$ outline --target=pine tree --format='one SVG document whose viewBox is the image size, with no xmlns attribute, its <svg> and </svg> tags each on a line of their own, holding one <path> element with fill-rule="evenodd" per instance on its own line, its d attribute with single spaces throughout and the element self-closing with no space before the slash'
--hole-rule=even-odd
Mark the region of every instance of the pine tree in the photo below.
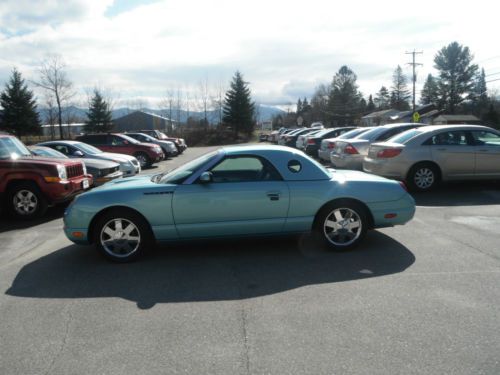
<svg viewBox="0 0 500 375">
<path fill-rule="evenodd" d="M 372 95 L 370 93 L 369 97 L 368 102 L 366 109 L 369 112 L 371 112 L 375 110 L 375 103 L 374 103 Z"/>
<path fill-rule="evenodd" d="M 342 66 L 334 76 L 329 97 L 329 110 L 334 120 L 335 125 L 340 126 L 348 125 L 352 124 L 355 117 L 359 116 L 359 107 L 361 96 L 356 83 L 357 77 L 355 73 L 351 69 L 346 66 Z"/>
<path fill-rule="evenodd" d="M 87 121 L 84 128 L 85 132 L 90 133 L 103 133 L 108 132 L 112 129 L 113 125 L 112 120 L 112 116 L 109 104 L 103 97 L 101 93 L 98 89 L 94 89 L 93 96 L 90 100 L 89 106 L 89 110 L 87 113 L 88 120 Z"/>
<path fill-rule="evenodd" d="M 301 100 L 299 97 L 297 104 L 297 106 L 296 113 L 300 113 L 302 111 L 303 107 L 303 105 Z"/>
<path fill-rule="evenodd" d="M 390 95 L 388 89 L 384 86 L 382 86 L 378 93 L 377 93 L 375 98 L 374 101 L 378 109 L 381 110 L 388 109 L 390 105 Z"/>
<path fill-rule="evenodd" d="M 489 102 L 487 91 L 486 77 L 484 67 L 478 75 L 477 74 L 474 90 L 474 95 L 472 99 L 473 108 L 473 112 L 477 115 L 481 117 L 487 110 Z"/>
<path fill-rule="evenodd" d="M 241 73 L 237 70 L 230 85 L 230 90 L 226 93 L 223 111 L 223 122 L 227 125 L 232 127 L 236 137 L 239 132 L 249 135 L 252 133 L 254 126 L 254 117 L 255 105 L 251 100 L 251 93 L 248 87 L 248 83 L 244 81 Z"/>
<path fill-rule="evenodd" d="M 453 42 L 447 46 L 442 48 L 436 55 L 434 59 L 435 67 L 439 72 L 439 80 L 438 84 L 440 101 L 443 103 L 446 110 L 453 114 L 456 112 L 458 105 L 473 94 L 475 83 L 476 73 L 478 69 L 478 65 L 472 64 L 473 56 L 470 52 L 468 47 L 464 47 L 457 42 Z"/>
<path fill-rule="evenodd" d="M 402 68 L 398 65 L 393 74 L 393 82 L 391 94 L 391 98 L 394 97 L 394 103 L 391 103 L 391 107 L 401 111 L 407 110 L 410 108 L 408 100 L 411 96 L 410 92 L 407 86 L 407 77 L 402 73 Z"/>
<path fill-rule="evenodd" d="M 433 104 L 438 106 L 439 102 L 439 96 L 438 85 L 434 77 L 430 74 L 429 74 L 424 84 L 421 94 L 420 103 L 423 105 Z"/>
<path fill-rule="evenodd" d="M 2 121 L 1 125 L 4 130 L 14 133 L 18 137 L 23 135 L 32 134 L 41 134 L 41 129 L 40 122 L 37 110 L 37 106 L 33 92 L 29 90 L 21 74 L 17 69 L 13 69 L 9 83 L 6 84 L 5 89 L 0 96 L 0 104 L 3 109 Z"/>
</svg>

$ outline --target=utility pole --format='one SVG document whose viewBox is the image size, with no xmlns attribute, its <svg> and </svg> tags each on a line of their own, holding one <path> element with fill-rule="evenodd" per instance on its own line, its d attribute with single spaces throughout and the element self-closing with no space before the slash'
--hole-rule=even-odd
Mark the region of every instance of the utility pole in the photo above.
<svg viewBox="0 0 500 375">
<path fill-rule="evenodd" d="M 412 62 L 406 64 L 411 65 L 412 65 L 413 71 L 413 93 L 412 110 L 414 114 L 415 112 L 415 94 L 416 76 L 415 67 L 418 65 L 422 65 L 424 64 L 416 63 L 415 60 L 415 55 L 418 54 L 423 54 L 423 51 L 416 52 L 415 49 L 411 52 L 405 52 L 405 54 L 411 54 L 412 56 Z"/>
</svg>

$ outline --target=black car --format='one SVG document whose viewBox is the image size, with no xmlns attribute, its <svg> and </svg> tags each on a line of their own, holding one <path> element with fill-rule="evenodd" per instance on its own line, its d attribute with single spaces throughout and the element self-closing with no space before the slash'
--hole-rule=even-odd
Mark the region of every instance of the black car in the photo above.
<svg viewBox="0 0 500 375">
<path fill-rule="evenodd" d="M 328 138 L 334 138 L 339 136 L 344 133 L 357 128 L 353 126 L 349 126 L 345 127 L 331 128 L 325 129 L 306 138 L 304 145 L 304 149 L 305 153 L 312 156 L 317 157 L 318 151 L 321 145 L 321 140 Z"/>
<path fill-rule="evenodd" d="M 285 136 L 284 139 L 284 145 L 288 146 L 289 147 L 296 147 L 296 143 L 297 139 L 300 135 L 304 135 L 309 133 L 318 131 L 318 129 L 316 128 L 307 128 L 297 131 Z"/>
</svg>

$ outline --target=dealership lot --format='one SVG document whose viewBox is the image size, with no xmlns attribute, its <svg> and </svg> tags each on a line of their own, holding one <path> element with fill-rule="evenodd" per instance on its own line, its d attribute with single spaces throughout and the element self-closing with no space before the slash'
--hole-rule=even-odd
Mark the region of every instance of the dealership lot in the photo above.
<svg viewBox="0 0 500 375">
<path fill-rule="evenodd" d="M 0 219 L 0 374 L 158 373 L 297 374 L 342 374 L 417 373 L 496 374 L 500 373 L 500 234 L 500 182 L 447 184 L 433 192 L 416 195 L 417 212 L 413 221 L 404 226 L 370 232 L 361 247 L 350 253 L 339 254 L 321 251 L 309 237 L 180 244 L 159 247 L 139 263 L 119 265 L 106 262 L 91 248 L 73 245 L 62 233 L 62 208 L 52 209 L 46 217 L 34 223 L 14 222 L 4 217 Z M 215 148 L 189 148 L 183 155 L 143 172 L 152 173 L 173 167 Z"/>
</svg>

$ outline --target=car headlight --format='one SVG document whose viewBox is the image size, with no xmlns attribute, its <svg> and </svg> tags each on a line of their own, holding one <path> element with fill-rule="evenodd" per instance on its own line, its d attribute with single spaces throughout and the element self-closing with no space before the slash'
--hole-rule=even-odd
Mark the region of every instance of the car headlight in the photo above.
<svg viewBox="0 0 500 375">
<path fill-rule="evenodd" d="M 62 180 L 66 180 L 67 178 L 67 172 L 65 166 L 57 164 L 58 177 Z"/>
</svg>

